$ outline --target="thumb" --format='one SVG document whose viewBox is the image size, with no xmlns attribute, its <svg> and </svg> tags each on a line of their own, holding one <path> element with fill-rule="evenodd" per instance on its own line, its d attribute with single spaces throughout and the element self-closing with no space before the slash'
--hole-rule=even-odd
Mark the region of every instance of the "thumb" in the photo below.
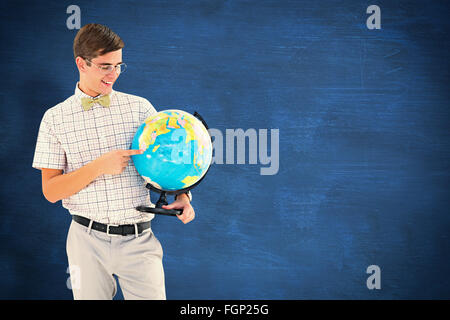
<svg viewBox="0 0 450 320">
<path fill-rule="evenodd" d="M 163 205 L 162 208 L 167 209 L 173 209 L 174 205 L 173 207 L 173 204 L 168 204 L 170 205 Z"/>
</svg>

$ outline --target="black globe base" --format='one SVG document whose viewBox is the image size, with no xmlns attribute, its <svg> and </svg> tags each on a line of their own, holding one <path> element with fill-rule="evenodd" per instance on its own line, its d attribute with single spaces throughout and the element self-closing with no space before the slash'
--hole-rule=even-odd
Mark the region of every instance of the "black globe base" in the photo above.
<svg viewBox="0 0 450 320">
<path fill-rule="evenodd" d="M 172 216 L 176 216 L 180 215 L 184 212 L 183 211 L 179 209 L 165 209 L 161 207 L 168 204 L 166 197 L 166 192 L 162 191 L 158 200 L 154 208 L 153 207 L 141 206 L 136 207 L 136 210 L 143 212 L 157 214 Z"/>
</svg>

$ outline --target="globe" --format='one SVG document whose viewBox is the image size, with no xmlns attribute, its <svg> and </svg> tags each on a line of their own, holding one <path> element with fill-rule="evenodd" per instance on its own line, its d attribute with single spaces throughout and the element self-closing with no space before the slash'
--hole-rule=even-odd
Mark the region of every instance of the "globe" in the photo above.
<svg viewBox="0 0 450 320">
<path fill-rule="evenodd" d="M 146 182 L 157 189 L 163 191 L 176 191 L 188 188 L 194 185 L 205 175 L 212 161 L 212 145 L 210 136 L 206 128 L 201 121 L 191 114 L 181 110 L 172 109 L 159 112 L 147 118 L 137 131 L 133 139 L 131 148 L 145 150 L 144 154 L 133 155 L 132 159 L 136 169 Z"/>
</svg>

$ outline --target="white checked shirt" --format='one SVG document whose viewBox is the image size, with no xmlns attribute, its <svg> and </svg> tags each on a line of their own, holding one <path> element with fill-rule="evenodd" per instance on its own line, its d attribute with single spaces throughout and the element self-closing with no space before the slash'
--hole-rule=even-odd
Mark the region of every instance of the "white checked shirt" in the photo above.
<svg viewBox="0 0 450 320">
<path fill-rule="evenodd" d="M 108 108 L 95 103 L 89 111 L 84 110 L 81 104 L 81 97 L 90 97 L 80 90 L 77 83 L 74 95 L 46 111 L 40 125 L 32 167 L 37 169 L 46 168 L 63 170 L 65 174 L 78 169 L 106 153 L 118 149 L 130 149 L 133 138 L 138 128 L 148 116 L 153 115 L 156 111 L 149 101 L 144 98 L 112 90 L 110 96 L 111 104 Z M 125 170 L 120 175 L 101 175 L 77 193 L 62 200 L 62 205 L 72 214 L 83 216 L 101 223 L 118 224 L 131 224 L 151 220 L 155 215 L 138 211 L 134 208 L 139 205 L 154 206 L 150 201 L 149 190 L 145 187 L 146 181 L 139 175 L 131 159 Z"/>
</svg>

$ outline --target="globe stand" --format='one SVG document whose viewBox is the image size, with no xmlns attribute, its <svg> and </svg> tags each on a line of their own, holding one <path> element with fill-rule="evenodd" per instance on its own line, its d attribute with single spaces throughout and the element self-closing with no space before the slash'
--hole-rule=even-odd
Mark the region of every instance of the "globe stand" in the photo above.
<svg viewBox="0 0 450 320">
<path fill-rule="evenodd" d="M 156 191 L 160 192 L 160 196 L 154 208 L 153 207 L 141 206 L 136 207 L 136 210 L 143 212 L 157 214 L 172 216 L 176 216 L 181 215 L 183 211 L 179 209 L 165 209 L 161 207 L 168 204 L 166 196 L 167 192 L 165 191 L 156 190 Z M 147 184 L 146 187 L 151 190 L 155 190 L 150 184 Z"/>
</svg>

